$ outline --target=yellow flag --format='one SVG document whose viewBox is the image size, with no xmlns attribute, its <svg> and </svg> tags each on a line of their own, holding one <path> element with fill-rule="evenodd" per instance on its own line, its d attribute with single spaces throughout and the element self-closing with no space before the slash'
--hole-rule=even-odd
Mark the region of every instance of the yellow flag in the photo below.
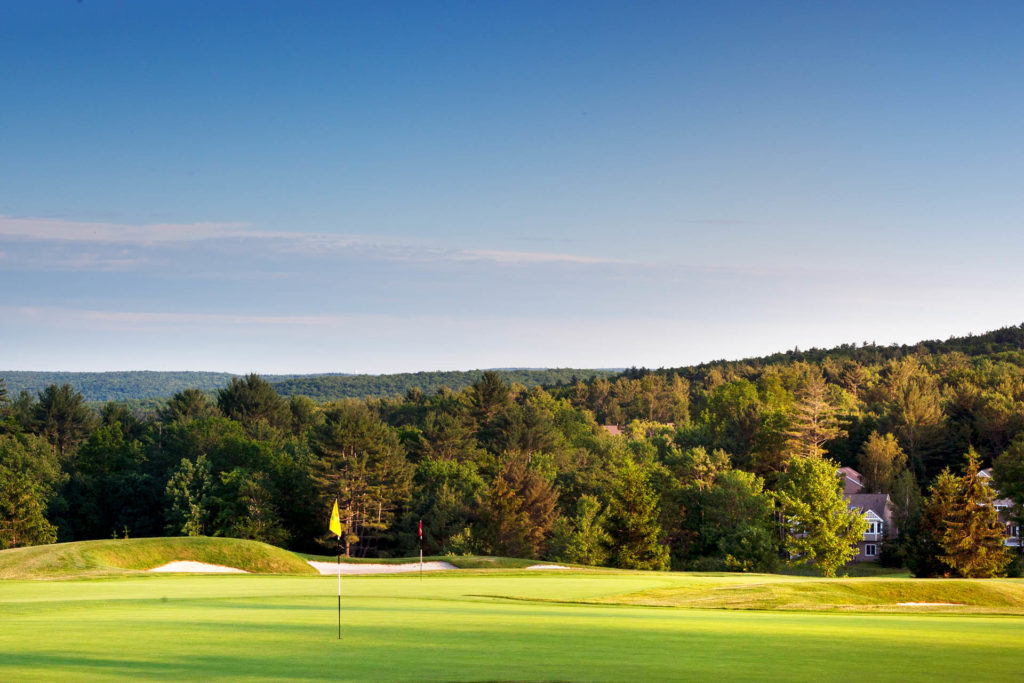
<svg viewBox="0 0 1024 683">
<path fill-rule="evenodd" d="M 340 517 L 337 498 L 334 503 L 329 526 L 329 530 L 340 538 L 342 533 Z"/>
</svg>

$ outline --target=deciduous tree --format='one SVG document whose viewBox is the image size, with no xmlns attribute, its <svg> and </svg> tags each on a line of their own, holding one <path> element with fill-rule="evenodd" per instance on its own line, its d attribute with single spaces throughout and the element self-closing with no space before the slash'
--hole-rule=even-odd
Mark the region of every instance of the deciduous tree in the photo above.
<svg viewBox="0 0 1024 683">
<path fill-rule="evenodd" d="M 790 532 L 785 535 L 784 547 L 799 562 L 813 563 L 828 577 L 835 576 L 837 570 L 858 554 L 858 544 L 869 524 L 859 510 L 849 508 L 836 473 L 838 465 L 830 459 L 809 457 L 794 460 L 782 481 L 782 488 L 778 494 L 782 517 Z"/>
</svg>

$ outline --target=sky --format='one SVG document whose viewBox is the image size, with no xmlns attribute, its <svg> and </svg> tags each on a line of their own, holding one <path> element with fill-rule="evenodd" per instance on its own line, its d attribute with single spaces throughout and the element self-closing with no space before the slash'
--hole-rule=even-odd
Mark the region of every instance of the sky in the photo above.
<svg viewBox="0 0 1024 683">
<path fill-rule="evenodd" d="M 846 343 L 907 343 L 989 330 L 1024 321 L 1024 4 L 1017 2 L 685 2 L 376 1 L 0 0 L 0 370 L 205 370 L 272 373 L 387 372 L 495 367 L 665 367 Z"/>
</svg>

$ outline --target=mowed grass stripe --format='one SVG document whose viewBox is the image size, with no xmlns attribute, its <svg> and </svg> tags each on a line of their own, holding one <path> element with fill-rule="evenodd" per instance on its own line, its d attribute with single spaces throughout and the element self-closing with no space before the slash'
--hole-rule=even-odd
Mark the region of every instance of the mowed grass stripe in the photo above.
<svg viewBox="0 0 1024 683">
<path fill-rule="evenodd" d="M 0 606 L 5 616 L 0 634 L 0 679 L 9 680 L 69 677 L 77 680 L 123 678 L 274 678 L 405 680 L 629 680 L 641 678 L 683 680 L 845 680 L 867 670 L 875 680 L 1018 680 L 1024 661 L 1024 617 L 888 615 L 669 609 L 614 605 L 532 603 L 465 597 L 486 592 L 539 599 L 584 598 L 662 586 L 666 575 L 633 573 L 538 576 L 525 574 L 493 576 L 483 574 L 349 578 L 344 580 L 344 640 L 336 641 L 334 582 L 330 577 L 156 577 L 60 582 L 0 582 Z M 72 604 L 88 608 L 63 610 Z"/>
</svg>

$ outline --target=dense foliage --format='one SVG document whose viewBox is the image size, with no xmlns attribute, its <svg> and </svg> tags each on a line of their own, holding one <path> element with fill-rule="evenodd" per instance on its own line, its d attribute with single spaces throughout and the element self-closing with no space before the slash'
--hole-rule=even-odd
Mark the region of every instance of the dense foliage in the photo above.
<svg viewBox="0 0 1024 683">
<path fill-rule="evenodd" d="M 211 395 L 242 377 L 228 373 L 189 371 L 50 372 L 23 371 L 0 371 L 0 378 L 5 380 L 8 391 L 15 395 L 24 390 L 34 394 L 52 385 L 70 385 L 90 403 L 115 401 L 129 404 L 136 409 L 154 409 L 169 397 L 187 389 L 198 390 Z M 485 370 L 443 371 L 371 375 L 327 374 L 305 375 L 266 375 L 262 378 L 270 383 L 278 393 L 286 397 L 297 395 L 306 396 L 320 402 L 339 400 L 345 398 L 383 398 L 403 395 L 412 388 L 430 394 L 444 387 L 459 391 L 479 380 Z M 495 370 L 506 383 L 517 383 L 527 387 L 570 384 L 581 378 L 613 376 L 617 372 L 608 370 L 555 368 L 551 369 L 511 369 Z"/>
<path fill-rule="evenodd" d="M 405 396 L 320 402 L 298 395 L 287 396 L 259 376 L 233 377 L 213 395 L 195 387 L 178 391 L 157 413 L 142 415 L 114 402 L 91 410 L 71 386 L 55 385 L 13 396 L 0 384 L 0 542 L 5 546 L 119 536 L 206 534 L 256 539 L 308 551 L 338 548 L 354 556 L 413 555 L 418 547 L 417 522 L 423 520 L 425 553 L 483 553 L 651 569 L 677 568 L 770 571 L 781 562 L 811 562 L 827 575 L 840 569 L 863 531 L 862 518 L 848 512 L 835 471 L 842 464 L 862 470 L 868 490 L 890 493 L 902 538 L 885 551 L 920 575 L 986 576 L 1003 572 L 1009 559 L 997 539 L 990 496 L 975 473 L 994 462 L 996 485 L 1021 508 L 1024 446 L 1024 351 L 1004 348 L 1021 340 L 1018 327 L 982 338 L 950 341 L 953 351 L 937 347 L 852 348 L 672 370 L 639 370 L 529 388 L 498 372 L 484 372 L 462 389 L 407 389 Z M 345 534 L 339 541 L 326 533 L 327 510 L 338 500 Z"/>
</svg>

